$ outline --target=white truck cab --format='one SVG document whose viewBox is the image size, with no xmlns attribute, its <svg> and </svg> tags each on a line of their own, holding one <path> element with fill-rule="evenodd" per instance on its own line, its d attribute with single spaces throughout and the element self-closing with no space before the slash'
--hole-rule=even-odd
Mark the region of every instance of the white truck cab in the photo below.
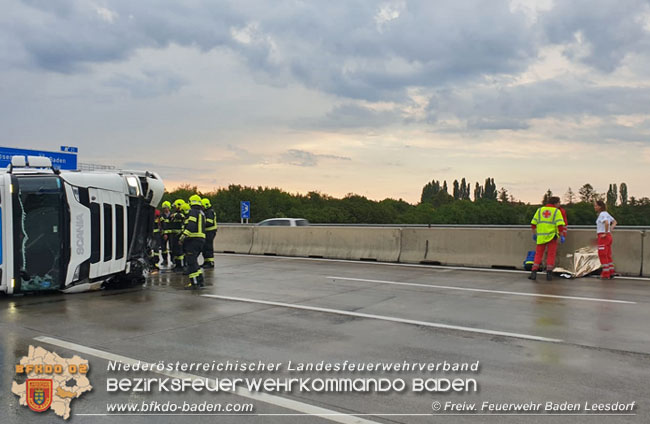
<svg viewBox="0 0 650 424">
<path fill-rule="evenodd" d="M 0 292 L 11 294 L 59 290 L 66 292 L 75 292 L 144 281 L 148 271 L 147 253 L 153 229 L 154 212 L 164 193 L 164 183 L 156 173 L 145 171 L 60 171 L 53 168 L 49 158 L 14 156 L 11 164 L 4 172 L 0 172 Z"/>
</svg>

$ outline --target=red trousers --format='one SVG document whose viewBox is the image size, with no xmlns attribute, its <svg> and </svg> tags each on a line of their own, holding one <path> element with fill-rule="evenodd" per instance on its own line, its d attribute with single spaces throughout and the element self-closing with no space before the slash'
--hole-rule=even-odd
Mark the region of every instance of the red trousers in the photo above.
<svg viewBox="0 0 650 424">
<path fill-rule="evenodd" d="M 610 233 L 598 233 L 598 253 L 600 261 L 602 266 L 601 277 L 608 278 L 615 273 L 614 265 L 612 257 L 612 237 Z"/>
<path fill-rule="evenodd" d="M 555 267 L 555 263 L 557 247 L 557 237 L 546 243 L 537 245 L 536 250 L 533 267 L 532 269 L 536 271 L 540 268 L 544 255 L 545 250 L 546 250 L 548 246 L 546 262 L 547 266 L 547 270 L 551 270 Z"/>
</svg>

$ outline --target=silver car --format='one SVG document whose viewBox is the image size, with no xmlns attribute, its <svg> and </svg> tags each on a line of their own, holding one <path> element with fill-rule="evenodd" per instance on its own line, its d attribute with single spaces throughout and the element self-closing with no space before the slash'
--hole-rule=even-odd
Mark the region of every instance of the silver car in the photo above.
<svg viewBox="0 0 650 424">
<path fill-rule="evenodd" d="M 302 226 L 306 226 L 310 225 L 309 221 L 305 219 L 299 218 L 272 218 L 264 220 L 257 224 L 259 226 L 287 226 L 291 227 Z"/>
</svg>

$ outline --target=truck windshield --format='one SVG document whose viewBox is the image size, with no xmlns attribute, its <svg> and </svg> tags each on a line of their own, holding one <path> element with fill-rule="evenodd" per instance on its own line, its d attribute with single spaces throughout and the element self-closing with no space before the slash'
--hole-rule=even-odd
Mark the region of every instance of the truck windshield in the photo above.
<svg viewBox="0 0 650 424">
<path fill-rule="evenodd" d="M 62 281 L 62 254 L 65 250 L 62 227 L 63 223 L 63 205 L 64 197 L 59 177 L 55 175 L 45 176 L 20 176 L 16 177 L 17 185 L 17 201 L 15 205 L 15 221 L 17 263 L 19 291 L 31 291 L 54 290 L 59 289 Z"/>
</svg>

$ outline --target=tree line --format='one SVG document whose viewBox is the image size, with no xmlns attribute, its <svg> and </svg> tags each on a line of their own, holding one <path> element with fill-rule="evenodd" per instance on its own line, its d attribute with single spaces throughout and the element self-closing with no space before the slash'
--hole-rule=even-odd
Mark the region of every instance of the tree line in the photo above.
<svg viewBox="0 0 650 424">
<path fill-rule="evenodd" d="M 516 200 L 503 186 L 498 190 L 493 178 L 486 178 L 483 184 L 476 182 L 473 187 L 464 177 L 448 185 L 447 181 L 432 180 L 424 185 L 419 203 L 414 205 L 403 200 L 387 199 L 376 201 L 351 193 L 340 199 L 315 191 L 304 194 L 295 194 L 276 188 L 233 185 L 210 192 L 200 193 L 195 186 L 183 185 L 170 192 L 166 192 L 163 200 L 188 199 L 194 192 L 209 198 L 216 212 L 218 222 L 240 222 L 240 201 L 251 201 L 251 222 L 258 222 L 267 218 L 286 217 L 304 218 L 314 223 L 375 224 L 450 224 L 505 225 L 528 224 L 537 207 L 554 195 L 550 189 L 543 194 L 539 204 L 529 204 Z M 598 193 L 590 183 L 579 188 L 577 195 L 570 187 L 562 197 L 570 225 L 593 225 L 597 216 L 592 205 L 593 200 L 601 199 L 607 202 L 609 211 L 621 225 L 650 225 L 650 199 L 629 196 L 626 183 L 610 184 L 607 193 Z"/>
</svg>

